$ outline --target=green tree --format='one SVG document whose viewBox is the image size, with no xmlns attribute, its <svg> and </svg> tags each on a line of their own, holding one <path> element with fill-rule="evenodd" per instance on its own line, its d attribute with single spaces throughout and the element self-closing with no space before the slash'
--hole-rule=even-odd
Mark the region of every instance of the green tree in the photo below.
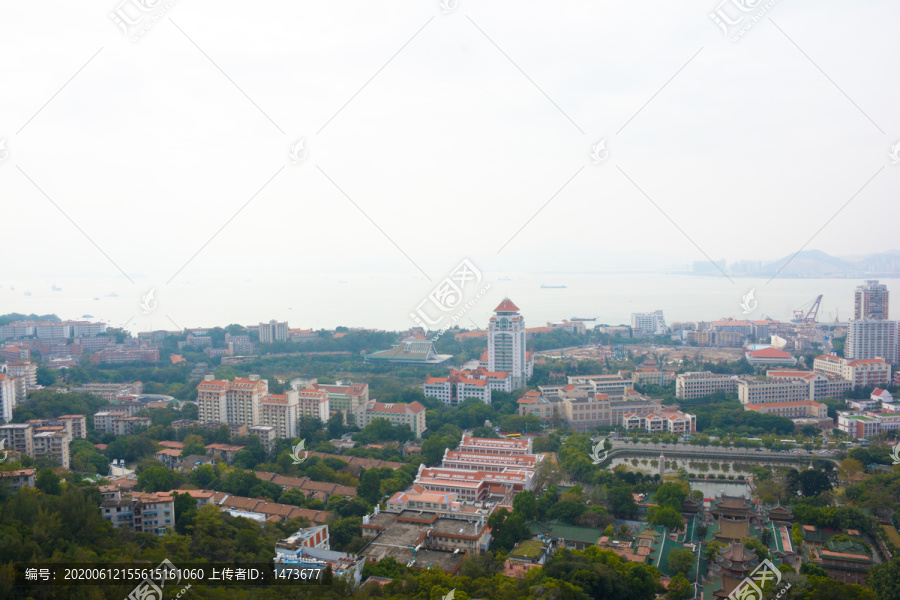
<svg viewBox="0 0 900 600">
<path fill-rule="evenodd" d="M 681 530 L 684 526 L 684 520 L 681 514 L 675 510 L 669 507 L 661 507 L 651 506 L 648 510 L 648 524 L 656 526 L 662 526 L 674 531 Z"/>
<path fill-rule="evenodd" d="M 681 512 L 683 503 L 690 493 L 689 485 L 685 482 L 668 482 L 662 484 L 654 495 L 654 502 L 661 507 L 669 507 L 676 511 Z"/>
<path fill-rule="evenodd" d="M 880 600 L 900 600 L 900 557 L 895 557 L 889 562 L 884 562 L 873 567 L 869 573 L 868 582 L 869 586 L 874 590 Z"/>
<path fill-rule="evenodd" d="M 377 503 L 382 498 L 381 489 L 381 476 L 377 469 L 368 469 L 362 475 L 360 479 L 360 484 L 357 490 L 357 494 L 371 504 Z"/>
<path fill-rule="evenodd" d="M 669 552 L 668 565 L 670 571 L 683 575 L 687 575 L 693 569 L 694 561 L 694 555 L 690 550 L 684 549 L 676 549 Z"/>
<path fill-rule="evenodd" d="M 47 494 L 56 495 L 60 495 L 61 491 L 60 478 L 53 469 L 45 468 L 38 472 L 35 480 L 35 484 L 37 488 Z"/>
<path fill-rule="evenodd" d="M 610 489 L 608 493 L 608 505 L 611 512 L 618 516 L 625 518 L 631 518 L 637 511 L 637 505 L 633 497 L 632 492 L 630 487 L 621 486 Z"/>
<path fill-rule="evenodd" d="M 692 591 L 690 582 L 683 574 L 679 574 L 671 579 L 667 589 L 666 598 L 669 600 L 685 600 L 690 597 Z"/>
<path fill-rule="evenodd" d="M 521 515 L 525 521 L 529 521 L 534 520 L 537 514 L 538 506 L 537 498 L 533 492 L 528 489 L 517 494 L 513 500 L 513 512 Z"/>
<path fill-rule="evenodd" d="M 137 483 L 139 488 L 146 492 L 169 491 L 176 487 L 179 478 L 174 472 L 162 466 L 146 468 L 138 477 Z"/>
</svg>

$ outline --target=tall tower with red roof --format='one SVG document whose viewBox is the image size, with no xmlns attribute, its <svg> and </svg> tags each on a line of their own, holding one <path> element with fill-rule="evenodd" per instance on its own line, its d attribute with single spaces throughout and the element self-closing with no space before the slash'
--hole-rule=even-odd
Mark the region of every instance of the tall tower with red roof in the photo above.
<svg viewBox="0 0 900 600">
<path fill-rule="evenodd" d="M 526 349 L 526 331 L 524 320 L 517 307 L 509 298 L 505 298 L 494 310 L 494 316 L 489 320 L 488 335 L 488 370 L 495 372 L 508 372 L 514 390 L 524 387 L 530 375 L 529 362 Z"/>
</svg>

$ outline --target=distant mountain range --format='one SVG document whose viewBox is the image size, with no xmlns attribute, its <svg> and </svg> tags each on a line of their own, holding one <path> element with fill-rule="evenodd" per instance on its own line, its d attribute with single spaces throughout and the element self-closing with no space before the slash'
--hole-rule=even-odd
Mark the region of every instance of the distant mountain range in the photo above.
<svg viewBox="0 0 900 600">
<path fill-rule="evenodd" d="M 753 261 L 740 261 L 727 266 L 726 271 L 732 276 L 769 277 L 775 276 L 793 278 L 827 278 L 900 277 L 900 249 L 875 254 L 835 257 L 819 250 L 806 250 L 771 262 Z M 710 272 L 711 263 L 695 263 L 694 271 L 698 273 Z"/>
</svg>

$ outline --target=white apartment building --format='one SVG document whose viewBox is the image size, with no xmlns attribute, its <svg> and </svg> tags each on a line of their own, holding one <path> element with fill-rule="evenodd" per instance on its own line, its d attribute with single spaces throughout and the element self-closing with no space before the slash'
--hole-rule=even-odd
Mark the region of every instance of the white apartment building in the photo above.
<svg viewBox="0 0 900 600">
<path fill-rule="evenodd" d="M 63 468 L 68 469 L 70 465 L 69 443 L 70 439 L 65 431 L 41 431 L 33 435 L 34 458 L 49 457 L 59 463 Z"/>
<path fill-rule="evenodd" d="M 297 390 L 289 390 L 282 394 L 267 394 L 260 400 L 260 424 L 273 427 L 276 437 L 284 439 L 293 438 L 296 433 L 296 427 L 298 416 L 298 410 L 299 398 Z"/>
<path fill-rule="evenodd" d="M 881 358 L 855 360 L 829 355 L 823 355 L 815 358 L 813 367 L 814 371 L 839 377 L 850 382 L 851 387 L 875 385 L 889 385 L 891 381 L 891 365 Z"/>
<path fill-rule="evenodd" d="M 649 335 L 663 335 L 668 331 L 662 309 L 648 313 L 632 313 L 631 318 L 631 326 L 634 331 Z"/>
<path fill-rule="evenodd" d="M 277 341 L 285 341 L 288 339 L 289 331 L 288 322 L 277 322 L 276 320 L 272 320 L 268 323 L 259 323 L 259 335 L 260 343 L 271 343 Z"/>
<path fill-rule="evenodd" d="M 849 359 L 870 359 L 881 358 L 892 364 L 898 364 L 898 321 L 876 320 L 853 320 L 848 325 L 848 331 L 844 348 L 844 356 Z"/>
<path fill-rule="evenodd" d="M 16 387 L 14 382 L 12 376 L 6 373 L 0 373 L 0 421 L 7 423 L 11 421 L 14 409 L 16 405 Z"/>
<path fill-rule="evenodd" d="M 858 286 L 855 291 L 854 298 L 854 320 L 889 320 L 889 292 L 886 285 L 879 284 L 878 280 L 867 280 L 864 285 Z"/>
<path fill-rule="evenodd" d="M 200 422 L 215 422 L 226 423 L 230 425 L 259 425 L 259 413 L 260 401 L 268 393 L 268 382 L 257 375 L 251 375 L 247 378 L 237 378 L 233 381 L 221 380 L 215 380 L 213 375 L 207 375 L 198 386 L 198 395 L 197 399 L 199 418 Z"/>
<path fill-rule="evenodd" d="M 526 330 L 524 321 L 519 309 L 509 298 L 505 298 L 494 310 L 494 314 L 489 321 L 488 332 L 487 356 L 488 360 L 487 370 L 493 372 L 505 372 L 510 375 L 512 389 L 518 389 L 524 387 L 531 374 L 531 366 L 526 347 Z"/>
<path fill-rule="evenodd" d="M 8 423 L 10 424 L 0 425 L 0 439 L 6 439 L 5 449 L 11 451 L 30 457 L 34 457 L 34 447 L 33 443 L 34 427 L 29 423 Z"/>
<path fill-rule="evenodd" d="M 327 422 L 330 416 L 330 402 L 329 395 L 324 391 L 312 389 L 304 389 L 295 391 L 298 395 L 298 417 L 306 416 L 318 419 L 323 423 Z"/>
<path fill-rule="evenodd" d="M 6 367 L 7 374 L 13 377 L 23 377 L 28 388 L 37 386 L 37 364 L 26 361 L 14 361 L 8 363 Z"/>
<path fill-rule="evenodd" d="M 721 390 L 728 394 L 737 392 L 738 379 L 736 375 L 720 374 L 715 374 L 709 371 L 683 373 L 676 376 L 676 399 L 694 399 L 709 395 Z"/>
</svg>

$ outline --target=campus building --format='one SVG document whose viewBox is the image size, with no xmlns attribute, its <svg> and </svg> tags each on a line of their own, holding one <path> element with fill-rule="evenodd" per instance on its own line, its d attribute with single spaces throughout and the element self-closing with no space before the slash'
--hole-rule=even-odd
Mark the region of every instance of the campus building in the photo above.
<svg viewBox="0 0 900 600">
<path fill-rule="evenodd" d="M 259 411 L 260 401 L 268 393 L 268 385 L 266 380 L 260 379 L 258 375 L 251 375 L 247 378 L 237 378 L 232 381 L 224 380 L 215 380 L 213 375 L 207 375 L 197 388 L 198 392 L 197 401 L 199 412 L 199 421 L 204 422 L 223 423 L 248 426 L 259 424 Z"/>
<path fill-rule="evenodd" d="M 726 393 L 737 393 L 738 380 L 736 375 L 716 374 L 708 371 L 682 373 L 676 376 L 676 399 L 694 399 L 709 395 L 721 390 Z"/>
<path fill-rule="evenodd" d="M 530 379 L 532 370 L 532 363 L 526 348 L 526 330 L 524 321 L 519 309 L 509 298 L 505 298 L 494 310 L 494 314 L 489 321 L 488 329 L 487 360 L 488 358 L 487 370 L 494 373 L 503 372 L 508 373 L 512 389 L 518 389 L 525 386 L 526 382 Z"/>
<path fill-rule="evenodd" d="M 417 438 L 421 438 L 426 428 L 425 407 L 420 403 L 415 401 L 409 404 L 393 403 L 381 403 L 374 401 L 369 401 L 357 409 L 355 421 L 358 427 L 364 428 L 375 419 L 385 419 L 395 426 L 407 426 Z"/>
</svg>

